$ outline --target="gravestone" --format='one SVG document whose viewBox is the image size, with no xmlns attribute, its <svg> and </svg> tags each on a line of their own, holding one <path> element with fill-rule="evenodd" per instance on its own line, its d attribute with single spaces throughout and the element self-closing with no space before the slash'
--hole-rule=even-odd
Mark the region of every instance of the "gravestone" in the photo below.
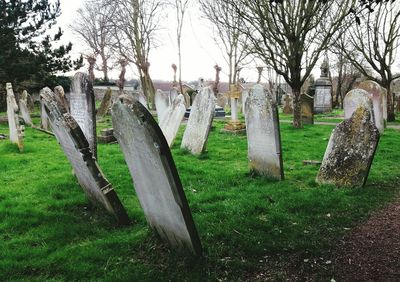
<svg viewBox="0 0 400 282">
<path fill-rule="evenodd" d="M 373 107 L 373 111 L 375 124 L 381 134 L 384 132 L 384 92 L 381 86 L 377 83 L 373 81 L 362 81 L 357 87 L 366 91 L 371 95 Z"/>
<path fill-rule="evenodd" d="M 314 98 L 314 113 L 321 113 L 330 112 L 332 109 L 332 94 L 331 96 L 332 88 L 332 84 L 329 78 L 329 64 L 326 58 L 321 65 L 321 76 L 315 82 L 314 87 L 315 91 Z"/>
<path fill-rule="evenodd" d="M 102 207 L 115 216 L 118 221 L 122 224 L 127 224 L 129 219 L 125 210 L 112 186 L 104 176 L 93 155 L 88 142 L 81 128 L 72 116 L 62 105 L 58 103 L 55 94 L 48 88 L 44 88 L 41 92 L 41 97 L 53 131 L 61 147 L 72 166 L 79 183 L 90 200 L 96 205 Z"/>
<path fill-rule="evenodd" d="M 56 96 L 57 101 L 68 111 L 66 112 L 70 112 L 70 108 L 69 103 L 66 98 L 65 94 L 64 89 L 61 85 L 59 85 L 54 88 L 54 92 Z"/>
<path fill-rule="evenodd" d="M 113 128 L 105 128 L 100 131 L 100 136 L 97 137 L 99 143 L 103 143 L 107 144 L 116 142 L 116 137 L 115 139 Z"/>
<path fill-rule="evenodd" d="M 28 107 L 26 101 L 28 100 L 20 98 L 22 99 L 19 99 L 19 107 L 20 113 L 26 125 L 33 126 L 33 123 L 31 119 Z"/>
<path fill-rule="evenodd" d="M 214 94 L 211 87 L 204 87 L 197 96 L 191 108 L 190 114 L 184 134 L 182 139 L 181 148 L 187 150 L 196 155 L 201 154 L 205 150 L 208 137 L 211 127 L 214 115 L 215 107 L 215 99 Z"/>
<path fill-rule="evenodd" d="M 247 88 L 243 90 L 242 93 L 241 98 L 242 108 L 242 112 L 245 116 L 245 104 L 248 97 L 249 89 Z"/>
<path fill-rule="evenodd" d="M 245 108 L 245 115 L 248 144 L 248 156 L 250 169 L 252 173 L 278 179 L 284 179 L 281 145 L 279 121 L 278 112 L 276 104 L 273 104 L 271 95 L 264 89 L 262 85 L 257 84 L 249 91 L 249 95 L 246 101 Z"/>
<path fill-rule="evenodd" d="M 159 124 L 160 127 L 164 135 L 169 147 L 172 147 L 174 141 L 185 113 L 186 110 L 184 97 L 180 93 L 175 99 L 172 104 L 168 107 L 166 111 L 163 115 L 163 118 Z"/>
<path fill-rule="evenodd" d="M 18 111 L 18 107 L 12 87 L 12 83 L 6 83 L 6 91 L 7 95 L 6 99 L 7 105 L 7 115 L 9 130 L 9 135 L 10 141 L 18 146 L 20 152 L 24 151 L 23 150 L 23 134 L 24 129 L 19 123 Z"/>
<path fill-rule="evenodd" d="M 174 88 L 170 90 L 169 93 L 169 100 L 168 105 L 172 104 L 172 103 L 179 94 L 176 88 Z"/>
<path fill-rule="evenodd" d="M 362 89 L 353 89 L 346 94 L 344 99 L 343 101 L 344 117 L 345 119 L 349 119 L 352 115 L 355 110 L 360 106 L 362 106 L 371 112 L 372 115 L 371 118 L 373 121 L 373 107 L 372 103 L 371 94 L 366 91 Z"/>
<path fill-rule="evenodd" d="M 290 95 L 286 94 L 285 94 L 283 98 L 284 103 L 283 108 L 283 113 L 286 114 L 293 114 L 293 100 Z"/>
<path fill-rule="evenodd" d="M 167 110 L 169 105 L 173 104 L 169 102 L 169 98 L 163 91 L 158 89 L 155 94 L 155 106 L 156 104 L 157 118 L 160 125 L 162 123 L 163 117 Z"/>
<path fill-rule="evenodd" d="M 155 229 L 162 238 L 174 247 L 181 248 L 186 248 L 197 255 L 201 255 L 201 245 L 176 167 L 167 143 L 160 129 L 151 114 L 137 101 L 130 105 L 124 105 L 118 101 L 112 106 L 112 119 L 116 137 L 120 145 L 132 177 L 135 190 L 147 220 L 151 227 Z"/>
<path fill-rule="evenodd" d="M 110 108 L 112 103 L 112 99 L 113 95 L 112 91 L 110 87 L 108 87 L 104 95 L 100 105 L 98 109 L 96 114 L 96 118 L 101 119 L 105 116 Z"/>
<path fill-rule="evenodd" d="M 148 108 L 147 103 L 147 99 L 143 92 L 141 91 L 137 91 L 133 93 L 133 95 L 134 99 L 138 100 L 147 110 Z"/>
<path fill-rule="evenodd" d="M 304 93 L 300 95 L 301 118 L 303 124 L 314 124 L 314 114 L 313 109 L 314 101 L 313 97 L 307 94 Z"/>
<path fill-rule="evenodd" d="M 79 125 L 86 138 L 88 142 L 94 157 L 97 159 L 97 146 L 96 129 L 95 106 L 95 100 L 93 88 L 92 83 L 89 78 L 89 76 L 81 72 L 77 72 L 74 76 L 71 86 L 70 101 L 70 111 L 72 116 Z"/>
<path fill-rule="evenodd" d="M 349 119 L 345 120 L 335 127 L 331 135 L 316 181 L 321 184 L 333 184 L 337 186 L 360 187 L 365 185 L 379 139 L 379 132 L 371 118 L 371 112 L 363 106 L 359 106 Z"/>
<path fill-rule="evenodd" d="M 50 126 L 44 104 L 41 98 L 41 92 L 40 93 L 40 116 L 41 120 L 40 125 L 41 128 L 47 131 L 50 129 Z M 44 89 L 40 90 L 42 91 Z"/>
<path fill-rule="evenodd" d="M 28 108 L 29 112 L 35 111 L 34 110 L 34 103 L 31 95 L 25 90 L 22 92 L 21 99 L 23 99 L 24 100 Z"/>
</svg>

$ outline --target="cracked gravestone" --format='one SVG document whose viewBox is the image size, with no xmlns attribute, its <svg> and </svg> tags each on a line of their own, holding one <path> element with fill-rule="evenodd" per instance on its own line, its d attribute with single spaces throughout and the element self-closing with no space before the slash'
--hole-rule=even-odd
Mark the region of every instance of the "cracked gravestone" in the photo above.
<svg viewBox="0 0 400 282">
<path fill-rule="evenodd" d="M 378 143 L 380 135 L 378 130 L 371 118 L 371 112 L 363 106 L 359 106 L 353 113 L 351 117 L 338 124 L 332 133 L 325 152 L 322 164 L 315 182 L 322 184 L 333 184 L 337 186 L 354 187 L 360 187 L 365 185 Z"/>
<path fill-rule="evenodd" d="M 280 130 L 277 106 L 273 102 L 272 98 L 268 92 L 264 90 L 263 86 L 259 84 L 252 87 L 246 100 L 245 109 L 245 116 L 248 144 L 248 155 L 250 170 L 252 173 L 280 180 L 284 178 L 283 166 L 281 148 Z"/>
<path fill-rule="evenodd" d="M 199 94 L 197 95 L 191 108 L 190 114 L 184 134 L 182 139 L 181 148 L 187 150 L 195 155 L 201 154 L 205 150 L 208 137 L 211 127 L 214 116 L 215 108 L 215 98 L 211 87 L 205 87 L 201 89 Z"/>
<path fill-rule="evenodd" d="M 23 143 L 23 139 L 24 129 L 19 123 L 18 111 L 19 111 L 11 83 L 6 83 L 6 89 L 7 97 L 6 95 L 7 109 L 7 115 L 9 130 L 9 135 L 10 141 L 18 146 L 20 152 L 22 152 L 24 147 Z"/>
<path fill-rule="evenodd" d="M 172 146 L 178 131 L 186 110 L 184 97 L 180 93 L 175 99 L 169 107 L 168 107 L 163 115 L 163 118 L 159 124 L 159 125 L 170 148 Z"/>
<path fill-rule="evenodd" d="M 78 124 L 82 130 L 89 144 L 94 157 L 97 159 L 97 149 L 96 128 L 95 105 L 95 100 L 93 87 L 88 75 L 83 73 L 77 72 L 74 76 L 71 86 L 70 101 L 70 112 L 72 116 Z"/>
<path fill-rule="evenodd" d="M 178 248 L 185 248 L 197 255 L 201 255 L 201 245 L 176 167 L 167 143 L 155 120 L 139 101 L 134 101 L 133 105 L 123 105 L 119 100 L 112 106 L 112 118 L 114 133 L 122 150 L 133 180 L 135 190 L 147 220 L 151 227 L 167 242 L 172 246 Z"/>
<path fill-rule="evenodd" d="M 103 207 L 116 218 L 119 223 L 123 224 L 127 224 L 129 219 L 125 210 L 112 186 L 105 177 L 94 157 L 88 142 L 81 128 L 72 116 L 62 105 L 58 103 L 55 95 L 48 87 L 41 90 L 41 98 L 45 106 L 45 109 L 49 119 L 51 127 L 64 153 L 71 164 L 80 185 L 91 202 L 97 206 Z"/>
</svg>

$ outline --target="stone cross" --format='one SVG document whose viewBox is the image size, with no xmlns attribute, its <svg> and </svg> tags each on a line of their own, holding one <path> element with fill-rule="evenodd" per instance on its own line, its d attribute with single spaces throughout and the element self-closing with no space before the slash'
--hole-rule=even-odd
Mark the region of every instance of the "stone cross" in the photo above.
<svg viewBox="0 0 400 282">
<path fill-rule="evenodd" d="M 292 98 L 289 96 L 291 95 L 285 94 L 283 99 L 284 103 L 283 109 L 283 113 L 288 114 L 292 114 L 293 112 L 292 102 Z"/>
<path fill-rule="evenodd" d="M 116 193 L 111 185 L 104 176 L 92 153 L 90 146 L 81 128 L 75 120 L 57 100 L 54 93 L 48 88 L 43 88 L 40 94 L 53 131 L 65 154 L 72 166 L 79 183 L 90 200 L 94 204 L 102 207 L 115 216 L 119 223 L 123 224 L 127 224 L 129 220 L 128 216 Z"/>
<path fill-rule="evenodd" d="M 70 108 L 71 114 L 81 128 L 87 140 L 88 141 L 94 157 L 97 158 L 97 150 L 96 127 L 95 98 L 92 83 L 87 75 L 79 72 L 74 75 L 73 81 L 71 86 L 70 101 Z"/>
<path fill-rule="evenodd" d="M 201 255 L 202 249 L 201 244 L 180 179 L 167 143 L 161 131 L 156 122 L 149 112 L 137 101 L 130 105 L 124 105 L 118 101 L 112 106 L 112 119 L 114 132 L 123 153 L 134 183 L 136 193 L 149 225 L 159 234 L 161 238 L 175 248 L 186 249 L 197 255 Z"/>
<path fill-rule="evenodd" d="M 231 84 L 230 87 L 230 91 L 224 94 L 229 97 L 231 102 L 231 119 L 224 127 L 225 131 L 229 131 L 234 132 L 242 131 L 245 129 L 245 125 L 240 122 L 238 118 L 238 100 L 240 97 L 241 93 L 237 84 Z"/>
<path fill-rule="evenodd" d="M 18 146 L 20 152 L 22 152 L 24 147 L 23 143 L 24 129 L 19 123 L 18 111 L 18 107 L 13 90 L 12 85 L 11 83 L 6 83 L 7 99 L 6 97 L 7 103 L 7 114 L 9 129 L 9 133 L 10 141 Z"/>
<path fill-rule="evenodd" d="M 362 105 L 353 112 L 351 117 L 345 120 L 335 127 L 332 133 L 324 156 L 323 161 L 315 182 L 322 184 L 332 184 L 338 186 L 360 187 L 365 185 L 378 143 L 380 134 L 372 119 L 371 111 Z"/>
<path fill-rule="evenodd" d="M 262 85 L 257 84 L 249 91 L 249 95 L 245 103 L 245 110 L 246 128 L 248 143 L 248 156 L 250 167 L 252 173 L 280 180 L 284 178 L 282 155 L 279 122 L 277 106 L 272 102 L 273 100 L 270 93 L 265 90 Z"/>
</svg>

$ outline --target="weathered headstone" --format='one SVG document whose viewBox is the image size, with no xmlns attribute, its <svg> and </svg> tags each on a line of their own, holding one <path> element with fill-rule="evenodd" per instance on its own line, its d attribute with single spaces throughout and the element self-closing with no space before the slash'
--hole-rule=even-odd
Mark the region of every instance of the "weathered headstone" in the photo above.
<svg viewBox="0 0 400 282">
<path fill-rule="evenodd" d="M 24 128 L 19 124 L 18 110 L 18 106 L 15 97 L 12 87 L 12 83 L 6 83 L 6 89 L 7 95 L 6 99 L 7 103 L 7 114 L 9 129 L 9 137 L 11 142 L 17 145 L 20 151 L 22 152 L 23 150 L 23 133 Z"/>
<path fill-rule="evenodd" d="M 215 98 L 211 87 L 204 87 L 197 96 L 191 108 L 191 110 L 187 125 L 182 139 L 181 148 L 189 151 L 193 154 L 201 154 L 205 149 L 208 138 L 209 132 L 211 128 L 215 110 Z"/>
<path fill-rule="evenodd" d="M 103 143 L 107 144 L 112 143 L 116 141 L 116 137 L 115 139 L 113 128 L 105 128 L 100 131 L 100 136 L 97 137 L 99 143 Z"/>
<path fill-rule="evenodd" d="M 360 83 L 357 87 L 366 91 L 371 95 L 373 107 L 373 111 L 375 124 L 377 127 L 380 133 L 384 133 L 384 108 L 383 110 L 384 104 L 384 92 L 381 86 L 377 83 L 369 80 L 370 81 L 364 81 Z"/>
<path fill-rule="evenodd" d="M 175 99 L 171 105 L 167 108 L 159 125 L 164 135 L 169 147 L 172 146 L 178 131 L 186 110 L 184 97 L 180 93 Z"/>
<path fill-rule="evenodd" d="M 149 112 L 137 101 L 130 105 L 124 105 L 118 101 L 113 105 L 112 112 L 113 127 L 132 176 L 135 190 L 148 222 L 158 233 L 162 238 L 174 247 L 188 249 L 197 255 L 201 254 L 202 248 L 182 186 L 180 179 L 167 143 L 159 127 Z"/>
<path fill-rule="evenodd" d="M 148 109 L 147 103 L 147 99 L 143 92 L 141 91 L 137 91 L 133 93 L 133 97 L 137 100 L 147 109 Z"/>
<path fill-rule="evenodd" d="M 54 88 L 54 92 L 56 96 L 57 101 L 68 111 L 66 112 L 70 112 L 70 108 L 69 103 L 66 98 L 65 94 L 64 89 L 61 85 L 59 85 Z"/>
<path fill-rule="evenodd" d="M 161 123 L 165 114 L 167 110 L 169 105 L 173 103 L 171 102 L 170 104 L 169 99 L 169 98 L 163 91 L 158 89 L 155 94 L 155 102 L 157 114 L 157 117 L 159 124 Z"/>
<path fill-rule="evenodd" d="M 31 119 L 28 107 L 25 99 L 20 99 L 19 102 L 19 107 L 20 113 L 26 125 L 33 126 L 33 123 Z"/>
<path fill-rule="evenodd" d="M 314 87 L 315 91 L 314 98 L 314 113 L 321 113 L 330 112 L 332 109 L 332 84 L 329 78 L 329 65 L 327 59 L 325 59 L 321 66 L 321 76 L 315 82 Z"/>
<path fill-rule="evenodd" d="M 343 101 L 344 117 L 345 119 L 349 119 L 352 115 L 355 110 L 360 106 L 362 106 L 371 112 L 371 119 L 374 120 L 373 117 L 373 107 L 372 103 L 371 94 L 366 91 L 362 89 L 353 89 L 346 94 L 344 99 Z"/>
<path fill-rule="evenodd" d="M 34 102 L 31 95 L 25 90 L 22 92 L 21 99 L 23 99 L 24 100 L 28 108 L 29 112 L 32 112 L 34 109 Z"/>
<path fill-rule="evenodd" d="M 169 100 L 168 105 L 172 104 L 172 103 L 179 94 L 176 88 L 174 88 L 170 90 L 169 93 Z"/>
<path fill-rule="evenodd" d="M 225 93 L 226 96 L 230 98 L 231 106 L 231 119 L 224 127 L 223 132 L 238 134 L 244 134 L 245 132 L 245 125 L 239 120 L 238 115 L 238 101 L 241 95 L 238 85 L 234 84 L 232 84 L 231 83 L 229 92 Z"/>
<path fill-rule="evenodd" d="M 365 185 L 379 139 L 379 132 L 371 118 L 371 111 L 360 105 L 349 119 L 345 120 L 335 127 L 331 135 L 316 181 L 321 184 L 332 184 L 339 186 L 360 187 Z"/>
<path fill-rule="evenodd" d="M 112 88 L 108 87 L 104 95 L 100 105 L 98 109 L 96 114 L 96 118 L 100 119 L 104 117 L 107 113 L 110 108 L 111 107 L 113 94 L 111 89 Z"/>
<path fill-rule="evenodd" d="M 313 97 L 312 97 L 307 94 L 301 94 L 300 99 L 301 115 L 302 123 L 305 124 L 314 124 L 314 117 L 313 106 L 314 104 Z"/>
<path fill-rule="evenodd" d="M 241 97 L 242 108 L 242 112 L 245 116 L 245 104 L 248 97 L 249 89 L 247 88 L 243 90 Z"/>
<path fill-rule="evenodd" d="M 246 100 L 245 109 L 245 115 L 248 144 L 248 156 L 250 169 L 253 173 L 277 179 L 283 179 L 284 177 L 282 156 L 279 121 L 277 106 L 272 103 L 272 98 L 268 92 L 264 90 L 263 85 L 257 84 L 249 91 L 249 95 Z"/>
<path fill-rule="evenodd" d="M 70 111 L 72 116 L 81 128 L 88 142 L 94 157 L 97 159 L 97 146 L 96 129 L 95 106 L 95 100 L 93 88 L 92 83 L 89 79 L 88 75 L 83 73 L 77 72 L 74 76 L 71 87 L 70 100 Z"/>
<path fill-rule="evenodd" d="M 40 99 L 40 119 L 41 117 L 40 126 L 41 128 L 47 131 L 50 129 L 50 126 L 44 104 L 41 98 Z"/>
<path fill-rule="evenodd" d="M 79 183 L 88 197 L 95 205 L 104 207 L 109 212 L 114 215 L 121 224 L 127 224 L 129 219 L 125 210 L 112 186 L 104 176 L 93 155 L 88 142 L 81 128 L 72 116 L 62 105 L 58 103 L 54 93 L 48 88 L 44 88 L 41 92 L 41 98 L 44 104 L 53 131 L 65 154 L 72 166 Z"/>
<path fill-rule="evenodd" d="M 291 97 L 289 96 L 291 95 L 285 94 L 283 98 L 284 103 L 283 108 L 283 113 L 286 114 L 293 114 L 293 102 Z"/>
</svg>

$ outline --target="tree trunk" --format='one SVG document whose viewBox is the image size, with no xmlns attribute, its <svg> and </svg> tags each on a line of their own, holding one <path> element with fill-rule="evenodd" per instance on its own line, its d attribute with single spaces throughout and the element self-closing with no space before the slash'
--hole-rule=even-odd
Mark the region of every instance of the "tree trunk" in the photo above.
<svg viewBox="0 0 400 282">
<path fill-rule="evenodd" d="M 294 87 L 296 88 L 292 88 L 293 96 L 293 124 L 294 128 L 301 128 L 303 127 L 301 117 L 301 113 L 300 96 L 301 92 L 300 87 Z"/>
<path fill-rule="evenodd" d="M 108 74 L 108 67 L 107 60 L 104 54 L 100 57 L 102 57 L 102 66 L 103 78 L 104 82 L 108 82 L 109 81 Z"/>
<path fill-rule="evenodd" d="M 387 121 L 395 121 L 394 100 L 394 96 L 392 92 L 391 91 L 390 83 L 387 83 L 386 85 L 387 95 Z"/>
</svg>

